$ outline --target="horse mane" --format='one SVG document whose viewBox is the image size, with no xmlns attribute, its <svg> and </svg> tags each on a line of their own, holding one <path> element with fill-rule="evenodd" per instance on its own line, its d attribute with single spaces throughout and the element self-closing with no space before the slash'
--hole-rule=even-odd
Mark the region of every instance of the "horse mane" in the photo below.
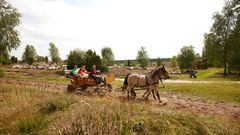
<svg viewBox="0 0 240 135">
<path fill-rule="evenodd" d="M 153 77 L 159 74 L 159 70 L 163 67 L 161 66 L 158 67 L 154 69 L 150 72 L 149 71 L 150 77 L 154 78 Z"/>
<path fill-rule="evenodd" d="M 147 73 L 149 74 L 156 70 L 156 69 L 160 67 L 157 67 L 153 69 L 149 72 Z"/>
</svg>

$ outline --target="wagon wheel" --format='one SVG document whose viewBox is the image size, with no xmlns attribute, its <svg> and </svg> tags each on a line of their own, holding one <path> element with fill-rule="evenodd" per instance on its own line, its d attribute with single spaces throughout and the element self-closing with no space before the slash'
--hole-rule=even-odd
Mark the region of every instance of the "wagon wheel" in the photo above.
<svg viewBox="0 0 240 135">
<path fill-rule="evenodd" d="M 67 87 L 67 92 L 71 92 L 75 91 L 75 89 L 73 85 L 72 84 L 68 84 Z"/>
<path fill-rule="evenodd" d="M 98 87 L 94 90 L 98 93 L 102 93 L 102 91 L 103 91 L 101 87 Z"/>
<path fill-rule="evenodd" d="M 87 88 L 87 85 L 78 85 L 77 87 L 77 91 L 80 91 L 85 92 Z"/>
<path fill-rule="evenodd" d="M 92 91 L 90 90 L 93 88 L 89 87 L 85 87 L 84 92 L 85 95 L 92 95 Z"/>
<path fill-rule="evenodd" d="M 111 91 L 112 93 L 112 85 L 110 84 L 106 84 L 106 88 L 110 94 Z"/>
<path fill-rule="evenodd" d="M 99 96 L 104 96 L 105 94 L 105 92 L 104 92 L 102 87 L 97 87 L 95 90 Z"/>
</svg>

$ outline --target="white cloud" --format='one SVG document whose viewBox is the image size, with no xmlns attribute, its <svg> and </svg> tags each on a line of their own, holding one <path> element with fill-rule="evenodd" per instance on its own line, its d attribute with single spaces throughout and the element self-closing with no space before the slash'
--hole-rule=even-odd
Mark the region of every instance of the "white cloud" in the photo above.
<svg viewBox="0 0 240 135">
<path fill-rule="evenodd" d="M 162 0 L 64 0 L 11 0 L 10 2 L 23 14 L 22 23 L 18 29 L 21 33 L 22 44 L 20 48 L 12 53 L 20 58 L 22 54 L 26 44 L 30 44 L 34 45 L 39 55 L 48 55 L 48 42 L 54 42 L 60 50 L 61 57 L 65 59 L 70 50 L 76 48 L 96 50 L 100 54 L 101 47 L 108 46 L 112 47 L 116 59 L 134 59 L 140 47 L 145 46 L 149 53 L 150 57 L 154 58 L 158 57 L 171 57 L 177 54 L 182 46 L 191 44 L 195 46 L 197 52 L 201 53 L 203 45 L 203 34 L 208 31 L 212 23 L 212 14 L 216 11 L 220 11 L 223 5 L 223 1 L 215 0 L 184 0 L 180 1 L 174 0 L 170 1 Z"/>
</svg>

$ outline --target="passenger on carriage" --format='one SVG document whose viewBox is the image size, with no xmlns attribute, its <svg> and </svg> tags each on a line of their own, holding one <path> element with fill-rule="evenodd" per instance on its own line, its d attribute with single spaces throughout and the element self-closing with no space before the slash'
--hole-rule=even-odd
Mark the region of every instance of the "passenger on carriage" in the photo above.
<svg viewBox="0 0 240 135">
<path fill-rule="evenodd" d="M 85 68 L 85 66 L 84 64 L 78 72 L 79 75 L 84 78 L 88 78 L 88 72 Z"/>
<path fill-rule="evenodd" d="M 95 79 L 97 83 L 98 84 L 105 83 L 101 75 L 100 76 L 100 71 L 96 70 L 96 66 L 94 63 L 92 66 L 92 69 L 89 75 Z"/>
<path fill-rule="evenodd" d="M 71 75 L 74 76 L 79 77 L 78 70 L 79 72 L 79 68 L 77 68 L 77 65 L 74 65 L 74 69 L 72 69 L 72 71 Z"/>
</svg>

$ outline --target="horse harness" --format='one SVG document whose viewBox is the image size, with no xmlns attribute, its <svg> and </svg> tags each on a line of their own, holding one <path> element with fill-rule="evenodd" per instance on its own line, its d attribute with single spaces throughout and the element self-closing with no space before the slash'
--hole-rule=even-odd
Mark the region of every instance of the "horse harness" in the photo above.
<svg viewBox="0 0 240 135">
<path fill-rule="evenodd" d="M 154 82 L 150 84 L 149 84 L 148 80 L 148 76 L 146 75 L 145 74 L 146 85 L 145 86 L 141 86 L 143 87 L 151 85 L 158 84 L 160 82 L 158 81 L 159 82 Z M 159 80 L 163 83 L 161 76 L 159 75 L 160 73 L 159 74 L 160 70 L 159 69 L 158 74 Z M 140 76 L 140 74 L 138 78 L 137 84 L 138 86 Z"/>
<path fill-rule="evenodd" d="M 148 76 L 146 75 L 145 77 L 146 81 L 146 85 L 144 86 L 147 86 L 157 84 L 159 83 L 159 81 L 155 82 L 149 84 L 148 80 Z"/>
</svg>

